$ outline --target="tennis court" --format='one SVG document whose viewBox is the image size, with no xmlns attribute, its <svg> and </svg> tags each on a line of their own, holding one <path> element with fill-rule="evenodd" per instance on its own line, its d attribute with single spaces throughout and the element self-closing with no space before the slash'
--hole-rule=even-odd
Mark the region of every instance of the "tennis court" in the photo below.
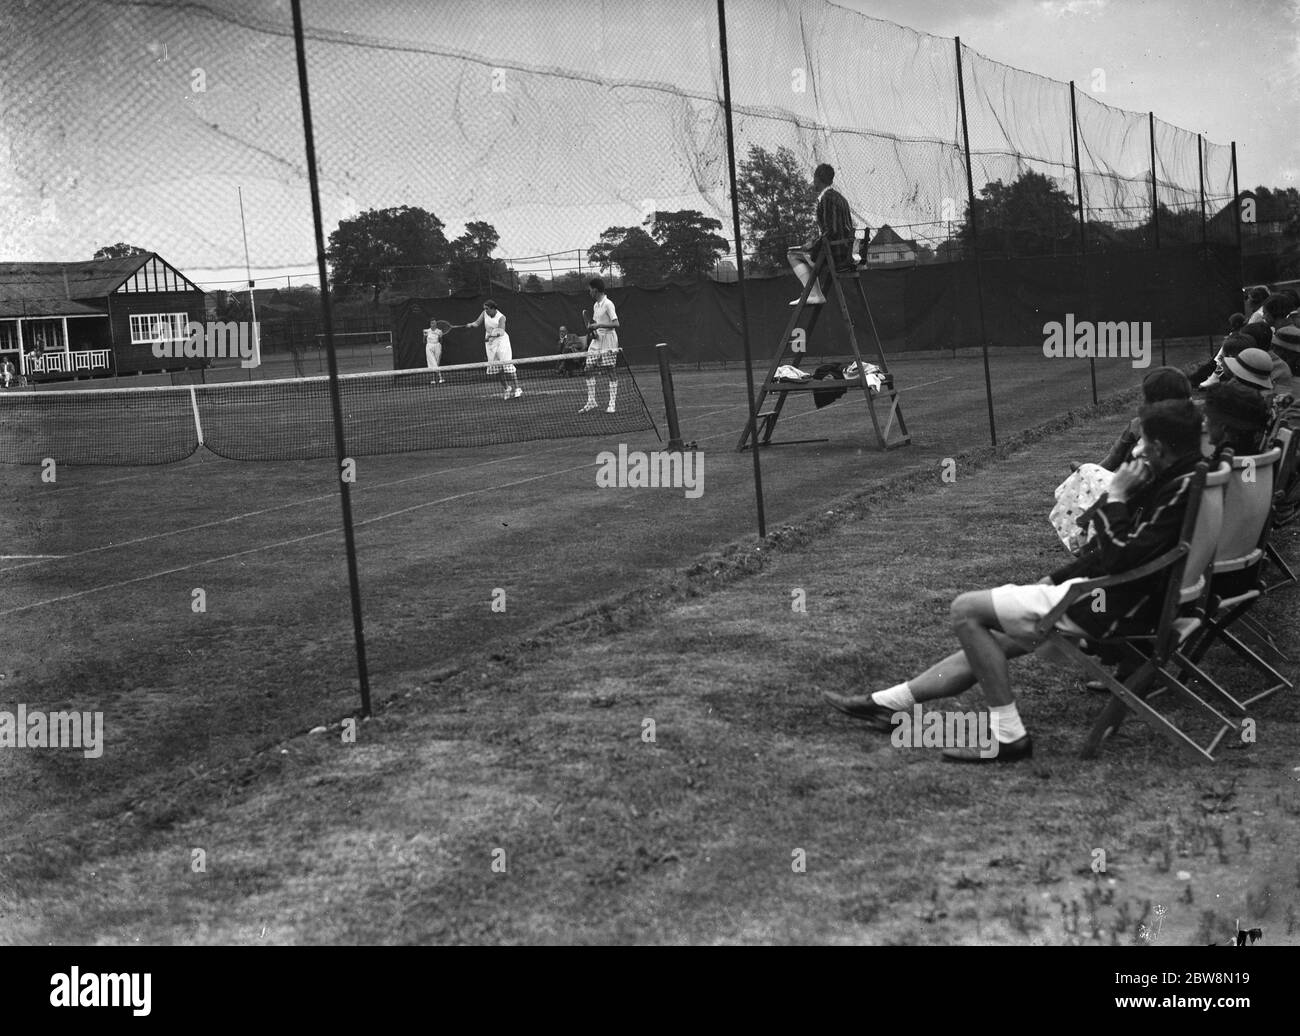
<svg viewBox="0 0 1300 1036">
<path fill-rule="evenodd" d="M 235 463 L 201 451 L 182 463 L 146 468 L 60 466 L 55 483 L 42 483 L 40 467 L 8 467 L 0 617 L 7 635 L 3 700 L 39 708 L 105 712 L 105 752 L 94 768 L 67 753 L 4 753 L 7 815 L 52 832 L 79 798 L 221 762 L 350 712 L 358 703 L 338 495 L 332 460 Z M 743 369 L 677 372 L 676 385 L 683 435 L 702 450 L 704 493 L 692 500 L 680 489 L 600 489 L 594 477 L 601 451 L 660 449 L 653 432 L 359 457 L 353 499 L 372 691 L 376 701 L 426 684 L 441 670 L 487 658 L 513 638 L 541 636 L 549 623 L 756 531 L 751 455 L 734 451 L 747 412 Z M 893 367 L 914 444 L 884 455 L 866 447 L 871 430 L 864 404 L 842 400 L 818 412 L 810 399 L 792 399 L 776 438 L 827 436 L 828 443 L 765 450 L 762 459 L 769 531 L 846 494 L 907 471 L 940 470 L 942 460 L 989 443 L 981 362 L 964 359 L 900 360 Z M 1027 354 L 992 358 L 1000 437 L 1041 423 L 1091 401 L 1087 364 Z M 1141 375 L 1126 360 L 1097 363 L 1099 394 L 1132 389 Z M 662 404 L 654 372 L 639 371 L 637 379 L 663 430 Z M 1204 357 L 1204 342 L 1170 348 L 1169 362 L 1189 363 Z M 570 391 L 580 404 L 583 382 L 575 378 Z M 483 420 L 500 420 L 501 410 L 487 407 Z"/>
</svg>

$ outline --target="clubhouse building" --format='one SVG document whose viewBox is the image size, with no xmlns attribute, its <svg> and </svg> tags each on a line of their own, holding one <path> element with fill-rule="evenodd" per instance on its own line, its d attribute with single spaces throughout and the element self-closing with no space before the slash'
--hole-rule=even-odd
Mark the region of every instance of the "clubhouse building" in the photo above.
<svg viewBox="0 0 1300 1036">
<path fill-rule="evenodd" d="M 184 340 L 186 322 L 207 320 L 207 297 L 202 289 L 153 252 L 125 258 L 66 263 L 0 263 L 0 361 L 9 360 L 23 377 L 36 381 L 155 372 L 204 364 L 201 359 L 155 357 L 155 342 Z"/>
</svg>

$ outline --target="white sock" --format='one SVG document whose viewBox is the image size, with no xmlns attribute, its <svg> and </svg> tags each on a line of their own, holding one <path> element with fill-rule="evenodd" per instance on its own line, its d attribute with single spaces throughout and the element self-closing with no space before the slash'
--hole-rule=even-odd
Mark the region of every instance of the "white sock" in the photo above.
<svg viewBox="0 0 1300 1036">
<path fill-rule="evenodd" d="M 872 702 L 895 711 L 908 710 L 915 704 L 915 699 L 907 682 L 905 682 L 882 691 L 875 692 L 871 696 Z"/>
<path fill-rule="evenodd" d="M 609 386 L 609 406 L 613 408 L 616 404 L 617 388 L 617 382 L 613 381 L 610 381 Z"/>
<path fill-rule="evenodd" d="M 1025 736 L 1027 732 L 1020 717 L 1015 702 L 1004 706 L 989 706 L 990 721 L 994 738 L 998 743 L 1009 743 Z"/>
<path fill-rule="evenodd" d="M 588 397 L 588 404 L 594 406 L 596 401 L 595 391 L 596 385 L 596 379 L 593 377 L 587 379 Z"/>
</svg>

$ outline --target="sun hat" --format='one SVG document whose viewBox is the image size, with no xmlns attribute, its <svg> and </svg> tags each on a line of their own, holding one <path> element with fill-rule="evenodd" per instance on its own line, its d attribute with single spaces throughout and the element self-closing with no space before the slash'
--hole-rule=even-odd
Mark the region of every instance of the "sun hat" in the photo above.
<svg viewBox="0 0 1300 1036">
<path fill-rule="evenodd" d="M 1289 325 L 1284 325 L 1277 328 L 1271 341 L 1272 346 L 1283 351 L 1300 353 L 1300 327 Z"/>
<path fill-rule="evenodd" d="M 1224 364 L 1231 373 L 1239 380 L 1265 390 L 1273 390 L 1272 377 L 1273 361 L 1267 352 L 1261 349 L 1250 348 L 1242 350 L 1236 357 L 1225 357 Z"/>
</svg>

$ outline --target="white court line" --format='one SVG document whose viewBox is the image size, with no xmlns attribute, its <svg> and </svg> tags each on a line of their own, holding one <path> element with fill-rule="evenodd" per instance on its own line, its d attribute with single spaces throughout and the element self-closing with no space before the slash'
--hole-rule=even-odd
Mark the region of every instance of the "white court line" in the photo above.
<svg viewBox="0 0 1300 1036">
<path fill-rule="evenodd" d="M 52 604 L 73 600 L 107 590 L 111 590 L 212 564 L 235 559 L 270 550 L 294 545 L 327 536 L 342 536 L 342 529 L 336 526 L 327 530 L 276 542 L 225 555 L 92 588 L 0 611 L 0 618 Z M 509 488 L 557 475 L 598 466 L 598 461 L 589 463 L 461 493 L 404 508 L 357 522 L 355 527 L 360 527 L 418 510 L 501 489 Z"/>
<path fill-rule="evenodd" d="M 63 555 L 45 555 L 38 554 L 34 555 L 0 555 L 0 561 L 34 559 L 55 559 L 63 557 Z"/>
<path fill-rule="evenodd" d="M 28 557 L 47 559 L 75 559 L 106 551 L 177 535 L 182 535 L 287 509 L 338 498 L 337 490 L 319 495 L 182 528 L 156 533 L 63 555 L 32 555 Z M 453 472 L 468 470 L 536 456 L 536 453 L 519 455 L 455 467 L 376 484 L 372 487 L 361 484 L 362 489 L 381 489 L 430 478 Z M 34 560 L 26 564 L 10 566 L 2 571 L 6 573 L 20 570 L 43 562 Z M 559 446 L 538 452 L 545 454 L 558 451 L 564 447 Z"/>
</svg>

